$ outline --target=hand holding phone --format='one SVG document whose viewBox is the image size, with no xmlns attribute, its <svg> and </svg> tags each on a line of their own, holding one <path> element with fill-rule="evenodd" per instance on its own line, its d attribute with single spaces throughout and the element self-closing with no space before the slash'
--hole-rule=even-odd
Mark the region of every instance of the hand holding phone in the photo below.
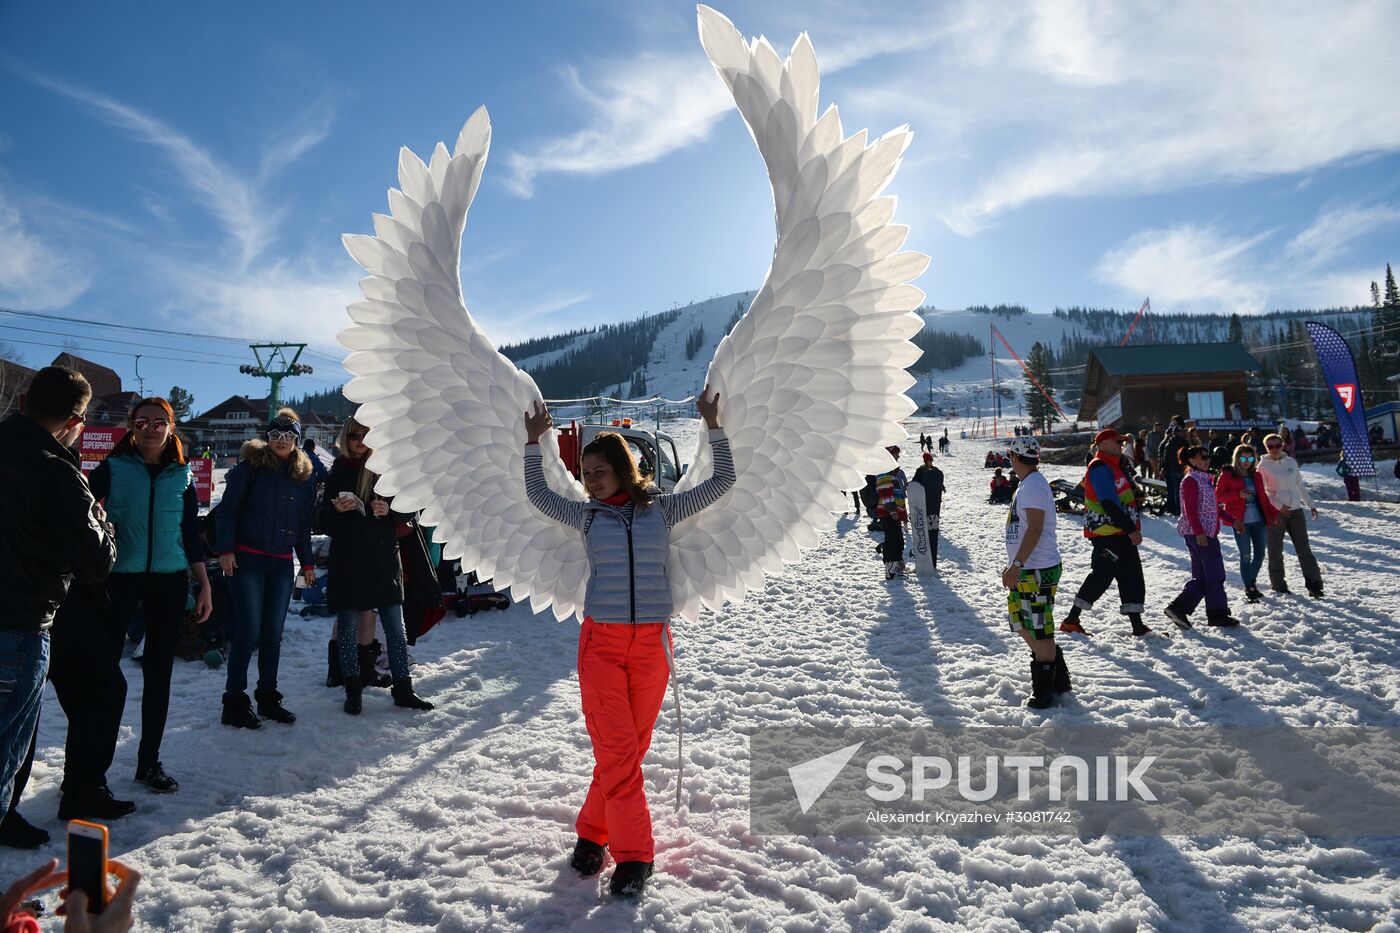
<svg viewBox="0 0 1400 933">
<path fill-rule="evenodd" d="M 100 914 L 106 905 L 107 876 L 108 832 L 106 826 L 81 820 L 73 820 L 69 822 L 67 835 L 69 891 L 81 891 L 86 895 L 87 912 Z"/>
</svg>

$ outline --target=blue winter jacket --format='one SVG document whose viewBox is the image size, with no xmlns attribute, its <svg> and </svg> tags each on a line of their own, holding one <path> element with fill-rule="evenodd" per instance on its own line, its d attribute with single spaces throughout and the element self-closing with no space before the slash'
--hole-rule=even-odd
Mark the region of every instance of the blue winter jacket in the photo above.
<svg viewBox="0 0 1400 933">
<path fill-rule="evenodd" d="M 260 442 L 250 442 L 244 449 L 244 458 L 227 473 L 223 496 L 217 510 L 216 539 L 218 554 L 233 553 L 241 546 L 269 554 L 286 554 L 294 551 L 302 567 L 313 564 L 310 532 L 315 496 L 315 486 L 307 463 L 305 479 L 293 478 L 293 464 L 307 458 L 303 452 L 297 450 L 289 460 L 279 460 Z"/>
</svg>

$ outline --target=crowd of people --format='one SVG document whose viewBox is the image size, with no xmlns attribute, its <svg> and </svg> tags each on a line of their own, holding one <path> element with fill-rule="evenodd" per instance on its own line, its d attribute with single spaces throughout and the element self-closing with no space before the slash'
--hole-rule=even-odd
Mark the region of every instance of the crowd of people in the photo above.
<svg viewBox="0 0 1400 933">
<path fill-rule="evenodd" d="M 311 542 L 313 529 L 331 539 L 326 594 L 337 615 L 331 654 L 347 714 L 359 714 L 366 685 L 389 688 L 394 705 L 415 710 L 433 709 L 412 687 L 404 620 L 405 582 L 399 540 L 418 533 L 415 516 L 394 511 L 391 499 L 375 494 L 376 475 L 366 468 L 365 427 L 349 419 L 339 441 L 340 455 L 329 472 L 306 451 L 299 418 L 291 408 L 279 411 L 260 438 L 247 443 L 225 479 L 222 500 L 201 518 L 187 450 L 167 399 L 142 398 L 130 410 L 124 436 L 88 477 L 71 449 L 81 433 L 92 389 L 79 372 L 54 365 L 34 375 L 19 410 L 0 424 L 0 545 L 5 555 L 0 575 L 10 597 L 0 625 L 0 799 L 8 803 L 0 828 L 0 845 L 25 848 L 46 844 L 50 834 L 25 820 L 18 807 L 33 762 L 43 683 L 49 679 L 68 720 L 58 818 L 118 820 L 138 807 L 113 793 L 108 781 L 129 686 L 120 664 L 129 634 L 140 634 L 143 683 L 135 782 L 155 794 L 174 793 L 181 787 L 160 754 L 170 705 L 173 665 L 183 632 L 210 619 L 217 593 L 228 597 L 227 654 L 221 721 L 230 726 L 256 730 L 265 720 L 291 725 L 297 717 L 283 705 L 278 679 L 282 633 L 294 587 L 318 583 Z M 440 603 L 438 576 L 426 558 L 409 573 L 410 582 Z M 384 629 L 391 675 L 381 679 L 377 673 L 376 617 Z M 250 699 L 247 672 L 257 652 L 257 682 Z"/>
</svg>

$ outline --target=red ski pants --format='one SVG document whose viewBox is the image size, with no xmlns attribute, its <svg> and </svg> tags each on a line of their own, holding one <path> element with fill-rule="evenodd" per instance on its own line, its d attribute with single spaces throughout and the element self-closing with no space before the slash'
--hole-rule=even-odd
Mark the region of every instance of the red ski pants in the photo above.
<svg viewBox="0 0 1400 933">
<path fill-rule="evenodd" d="M 661 707 L 670 675 L 668 652 L 672 647 L 668 625 L 660 623 L 600 624 L 586 618 L 580 634 L 578 668 L 583 711 L 596 762 L 586 799 L 575 825 L 579 837 L 610 847 L 615 861 L 654 861 L 654 846 L 641 766 Z"/>
</svg>

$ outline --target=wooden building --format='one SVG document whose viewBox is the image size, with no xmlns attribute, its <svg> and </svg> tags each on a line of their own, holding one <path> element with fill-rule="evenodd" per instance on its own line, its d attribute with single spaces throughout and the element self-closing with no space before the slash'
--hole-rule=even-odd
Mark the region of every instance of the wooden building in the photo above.
<svg viewBox="0 0 1400 933">
<path fill-rule="evenodd" d="M 1165 423 L 1176 413 L 1193 420 L 1241 421 L 1249 419 L 1247 385 L 1248 373 L 1261 369 L 1259 362 L 1238 343 L 1210 343 L 1202 344 L 1141 345 L 1097 348 L 1090 350 L 1078 420 L 1095 421 L 1101 426 L 1132 430 L 1150 426 L 1155 422 Z"/>
</svg>

